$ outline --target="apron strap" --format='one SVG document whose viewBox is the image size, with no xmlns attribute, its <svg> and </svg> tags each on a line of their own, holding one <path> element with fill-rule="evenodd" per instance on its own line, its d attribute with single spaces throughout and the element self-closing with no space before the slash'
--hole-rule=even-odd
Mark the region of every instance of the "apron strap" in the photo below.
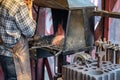
<svg viewBox="0 0 120 80">
<path fill-rule="evenodd" d="M 4 44 L 3 43 L 3 41 L 1 35 L 0 36 L 0 45 Z M 2 5 L 3 0 L 0 2 L 0 5 Z"/>
</svg>

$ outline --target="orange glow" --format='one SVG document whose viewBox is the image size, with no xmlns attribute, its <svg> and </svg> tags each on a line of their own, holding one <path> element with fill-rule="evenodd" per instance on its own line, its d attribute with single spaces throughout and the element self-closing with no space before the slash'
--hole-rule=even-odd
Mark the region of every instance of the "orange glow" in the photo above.
<svg viewBox="0 0 120 80">
<path fill-rule="evenodd" d="M 65 33 L 63 29 L 62 24 L 59 24 L 58 26 L 58 30 L 54 39 L 53 40 L 52 44 L 57 46 L 58 44 L 59 46 L 59 42 L 60 43 L 63 38 L 64 40 L 64 37 Z"/>
<path fill-rule="evenodd" d="M 62 24 L 59 24 L 58 27 L 58 33 L 57 31 L 56 36 L 60 35 L 64 35 L 65 33 L 63 29 Z"/>
</svg>

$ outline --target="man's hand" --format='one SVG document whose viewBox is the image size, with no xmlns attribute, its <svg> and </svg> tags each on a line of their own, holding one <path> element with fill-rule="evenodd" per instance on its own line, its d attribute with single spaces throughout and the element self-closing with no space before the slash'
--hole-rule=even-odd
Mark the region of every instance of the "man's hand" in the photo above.
<svg viewBox="0 0 120 80">
<path fill-rule="evenodd" d="M 28 10 L 31 10 L 33 2 L 32 0 L 25 0 L 26 5 L 28 6 Z"/>
<path fill-rule="evenodd" d="M 25 0 L 25 2 L 28 8 L 30 18 L 33 19 L 32 12 L 32 7 L 33 1 L 31 0 Z"/>
</svg>

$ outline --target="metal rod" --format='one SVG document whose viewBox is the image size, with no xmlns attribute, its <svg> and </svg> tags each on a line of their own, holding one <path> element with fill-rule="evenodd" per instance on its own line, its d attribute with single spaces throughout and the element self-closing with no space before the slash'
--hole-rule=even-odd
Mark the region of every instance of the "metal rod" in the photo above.
<svg viewBox="0 0 120 80">
<path fill-rule="evenodd" d="M 54 56 L 54 72 L 56 76 L 58 72 L 58 57 L 56 56 Z"/>
<path fill-rule="evenodd" d="M 120 18 L 120 12 L 110 12 L 102 10 L 103 11 L 95 11 L 94 10 L 93 15 L 105 17 Z"/>
<path fill-rule="evenodd" d="M 116 64 L 116 52 L 117 51 L 113 50 L 113 64 Z"/>
</svg>

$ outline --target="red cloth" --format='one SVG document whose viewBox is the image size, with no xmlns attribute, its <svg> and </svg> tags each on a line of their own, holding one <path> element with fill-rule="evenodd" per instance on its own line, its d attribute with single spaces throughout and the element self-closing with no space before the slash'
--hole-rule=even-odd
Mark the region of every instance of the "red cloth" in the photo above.
<svg viewBox="0 0 120 80">
<path fill-rule="evenodd" d="M 0 64 L 0 80 L 4 80 L 4 75 Z"/>
</svg>

